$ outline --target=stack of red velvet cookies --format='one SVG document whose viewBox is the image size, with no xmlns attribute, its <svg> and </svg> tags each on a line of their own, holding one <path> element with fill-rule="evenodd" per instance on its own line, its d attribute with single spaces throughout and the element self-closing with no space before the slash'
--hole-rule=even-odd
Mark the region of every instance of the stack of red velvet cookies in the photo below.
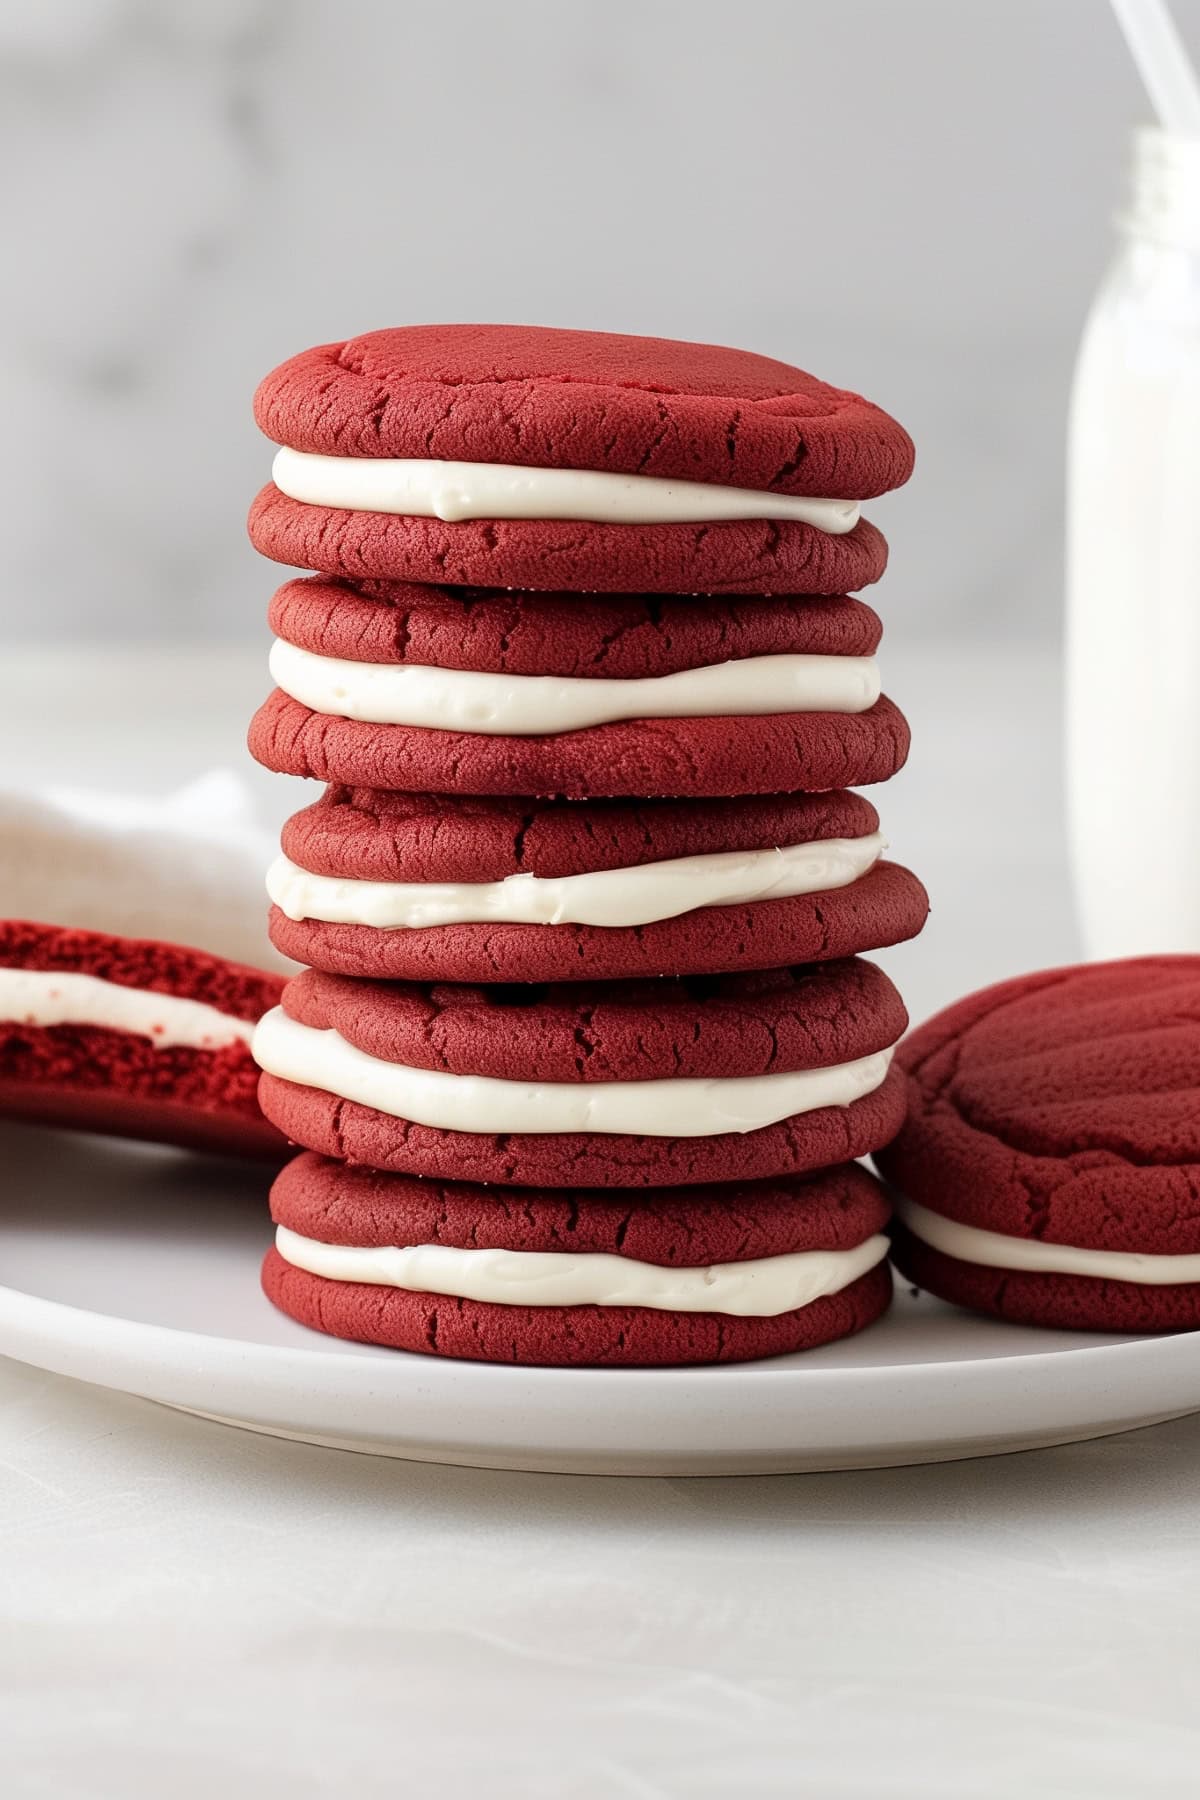
<svg viewBox="0 0 1200 1800">
<path fill-rule="evenodd" d="M 285 583 L 272 602 L 274 692 L 252 723 L 251 749 L 267 767 L 331 784 L 288 824 L 269 881 L 274 943 L 306 966 L 256 1033 L 263 1111 L 303 1149 L 272 1192 L 278 1236 L 263 1273 L 269 1296 L 316 1329 L 409 1349 L 543 1364 L 686 1362 L 763 1356 L 825 1342 L 871 1322 L 890 1299 L 883 1191 L 853 1160 L 887 1143 L 903 1120 L 904 1084 L 888 1062 L 907 1021 L 896 989 L 861 955 L 917 933 L 928 903 L 917 879 L 885 860 L 876 809 L 849 788 L 886 780 L 905 760 L 908 727 L 878 686 L 879 619 L 848 592 L 880 577 L 887 547 L 857 505 L 908 478 L 912 444 L 886 413 L 787 365 L 728 349 L 600 334 L 462 325 L 382 331 L 293 357 L 257 393 L 259 425 L 282 447 L 250 522 L 261 552 L 317 574 Z"/>
</svg>

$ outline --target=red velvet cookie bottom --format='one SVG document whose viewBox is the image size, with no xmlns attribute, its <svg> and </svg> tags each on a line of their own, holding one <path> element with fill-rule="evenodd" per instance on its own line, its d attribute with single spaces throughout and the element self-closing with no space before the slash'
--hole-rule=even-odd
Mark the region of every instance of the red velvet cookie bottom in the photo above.
<svg viewBox="0 0 1200 1800">
<path fill-rule="evenodd" d="M 880 578 L 887 563 L 887 545 L 881 533 L 864 518 L 848 533 L 837 536 L 796 521 L 753 520 L 637 525 L 581 521 L 483 520 L 454 521 L 341 509 L 297 502 L 269 483 L 252 503 L 248 524 L 251 541 L 263 555 L 286 565 L 359 581 L 379 580 L 545 591 L 693 594 L 848 594 Z"/>
<path fill-rule="evenodd" d="M 0 1022 L 0 1115 L 20 1120 L 203 1149 L 230 1155 L 282 1158 L 286 1143 L 263 1116 L 257 1102 L 257 1071 L 248 1046 L 240 1042 L 212 1051 L 178 1046 L 160 1047 L 138 1034 L 86 1026 L 37 1027 Z"/>
<path fill-rule="evenodd" d="M 885 861 L 848 886 L 820 893 L 734 906 L 711 907 L 637 927 L 473 923 L 414 929 L 389 929 L 288 918 L 277 906 L 270 910 L 270 936 L 277 950 L 294 960 L 326 972 L 356 977 L 448 982 L 540 982 L 715 974 L 837 959 L 909 940 L 921 930 L 929 911 L 923 885 L 905 868 Z"/>
<path fill-rule="evenodd" d="M 968 1309 L 1019 1324 L 1083 1331 L 1149 1333 L 1200 1327 L 1200 1283 L 1159 1286 L 1060 1274 L 1004 1270 L 966 1262 L 938 1251 L 898 1225 L 894 1229 L 893 1262 L 907 1279 L 935 1296 Z"/>
<path fill-rule="evenodd" d="M 294 1268 L 272 1248 L 263 1264 L 262 1281 L 266 1296 L 292 1319 L 329 1335 L 425 1354 L 522 1365 L 594 1367 L 685 1365 L 753 1360 L 815 1347 L 863 1329 L 886 1311 L 893 1290 L 890 1271 L 884 1262 L 839 1293 L 769 1319 L 710 1314 L 685 1314 L 630 1307 L 532 1307 L 499 1305 L 364 1284 L 331 1281 Z"/>
<path fill-rule="evenodd" d="M 854 1160 L 891 1141 L 903 1123 L 906 1099 L 904 1074 L 893 1066 L 879 1089 L 845 1107 L 824 1107 L 745 1134 L 727 1133 L 701 1139 L 587 1133 L 484 1135 L 426 1127 L 266 1074 L 260 1079 L 259 1096 L 264 1114 L 294 1142 L 327 1157 L 392 1171 L 454 1181 L 528 1187 L 633 1188 L 757 1180 L 807 1172 Z"/>
<path fill-rule="evenodd" d="M 218 1108 L 208 1112 L 195 1104 L 179 1104 L 166 1099 L 141 1099 L 113 1091 L 36 1087 L 0 1080 L 0 1116 L 20 1123 L 68 1129 L 207 1152 L 218 1155 L 279 1163 L 287 1153 L 287 1143 L 264 1118 L 239 1116 Z"/>
<path fill-rule="evenodd" d="M 543 736 L 497 736 L 462 731 L 370 723 L 316 712 L 277 688 L 255 713 L 247 743 L 256 760 L 275 772 L 376 789 L 475 795 L 561 796 L 570 799 L 637 797 L 720 797 L 853 788 L 887 780 L 903 766 L 909 749 L 909 729 L 902 713 L 885 695 L 862 713 L 819 712 L 746 716 L 631 720 Z"/>
</svg>

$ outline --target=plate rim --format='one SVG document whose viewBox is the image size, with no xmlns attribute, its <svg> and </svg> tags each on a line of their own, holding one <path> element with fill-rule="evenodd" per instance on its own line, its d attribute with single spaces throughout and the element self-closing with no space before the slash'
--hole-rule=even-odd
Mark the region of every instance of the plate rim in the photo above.
<svg viewBox="0 0 1200 1800">
<path fill-rule="evenodd" d="M 911 1360 L 854 1360 L 849 1365 L 801 1356 L 712 1365 L 571 1368 L 452 1359 L 367 1346 L 365 1355 L 297 1325 L 282 1343 L 255 1335 L 254 1316 L 206 1289 L 184 1325 L 141 1315 L 143 1264 L 131 1285 L 89 1287 L 54 1296 L 53 1259 L 71 1251 L 72 1224 L 56 1224 L 35 1208 L 36 1254 L 0 1283 L 0 1355 L 67 1378 L 261 1432 L 420 1461 L 553 1472 L 655 1475 L 722 1475 L 892 1466 L 988 1455 L 1095 1437 L 1200 1410 L 1200 1331 L 1142 1334 L 1096 1342 L 1056 1333 L 1048 1347 L 1022 1348 L 1023 1328 L 1010 1324 L 1011 1347 L 993 1337 L 974 1354 L 961 1355 L 962 1340 L 925 1339 Z M 238 1242 L 238 1281 L 268 1310 L 254 1277 L 270 1236 L 265 1218 L 262 1243 Z M 957 1308 L 960 1332 L 986 1323 Z M 899 1295 L 913 1287 L 900 1276 Z"/>
<path fill-rule="evenodd" d="M 775 1379 L 837 1386 L 864 1381 L 887 1383 L 921 1378 L 921 1372 L 937 1371 L 946 1377 L 970 1370 L 974 1379 L 983 1370 L 1009 1371 L 1014 1365 L 1036 1374 L 1047 1365 L 1061 1367 L 1063 1358 L 1095 1361 L 1151 1360 L 1169 1346 L 1166 1359 L 1175 1362 L 1182 1346 L 1200 1344 L 1200 1328 L 1141 1335 L 1131 1333 L 1127 1342 L 1069 1345 L 1052 1350 L 972 1357 L 929 1358 L 914 1362 L 829 1368 L 779 1363 L 771 1358 L 721 1364 L 606 1368 L 503 1364 L 503 1370 L 554 1385 L 626 1383 L 636 1377 L 643 1386 L 650 1380 L 678 1385 L 681 1379 L 703 1375 L 704 1379 L 769 1374 Z M 35 1322 L 69 1319 L 151 1342 L 163 1341 L 182 1353 L 188 1347 L 231 1362 L 249 1352 L 280 1370 L 299 1359 L 318 1365 L 324 1372 L 377 1371 L 389 1367 L 444 1380 L 477 1378 L 498 1366 L 484 1360 L 426 1356 L 400 1350 L 369 1357 L 352 1357 L 319 1346 L 262 1344 L 249 1339 L 145 1321 L 53 1299 L 0 1282 L 0 1355 L 26 1360 L 6 1339 L 10 1323 L 22 1331 L 22 1312 Z"/>
<path fill-rule="evenodd" d="M 639 1372 L 660 1377 L 741 1376 L 738 1441 L 725 1444 L 658 1429 L 653 1446 L 611 1428 L 622 1409 L 602 1409 L 608 1429 L 579 1432 L 578 1376 L 608 1377 L 606 1397 L 628 1390 L 632 1370 L 579 1370 L 471 1363 L 409 1355 L 393 1365 L 406 1379 L 383 1384 L 384 1401 L 407 1400 L 404 1414 L 384 1424 L 377 1411 L 351 1420 L 344 1412 L 339 1378 L 357 1367 L 368 1378 L 390 1359 L 349 1357 L 302 1346 L 261 1345 L 105 1314 L 0 1285 L 0 1351 L 33 1366 L 224 1427 L 335 1450 L 426 1463 L 514 1472 L 644 1478 L 720 1478 L 867 1470 L 950 1462 L 1077 1443 L 1145 1427 L 1200 1411 L 1194 1352 L 1168 1338 L 1070 1349 L 1071 1367 L 1088 1371 L 1100 1355 L 1109 1367 L 1137 1350 L 1165 1356 L 1175 1382 L 1131 1408 L 1114 1402 L 1068 1415 L 1044 1404 L 1047 1393 L 1062 1394 L 1036 1377 L 1042 1364 L 1061 1360 L 1064 1351 L 879 1366 L 890 1395 L 894 1378 L 916 1375 L 922 1390 L 904 1414 L 904 1430 L 829 1430 L 844 1377 L 861 1377 L 865 1370 L 791 1367 L 774 1372 L 794 1379 L 783 1388 L 761 1381 L 769 1362 Z M 973 1418 L 989 1389 L 997 1404 L 990 1431 L 962 1428 L 961 1411 L 942 1428 L 942 1405 L 966 1370 Z M 231 1397 L 247 1350 L 272 1352 L 251 1376 L 259 1405 Z M 796 1393 L 798 1379 L 818 1402 L 808 1413 L 796 1413 L 779 1399 Z M 95 1367 L 94 1323 L 108 1328 L 103 1374 Z M 215 1352 L 215 1363 L 188 1366 L 189 1350 L 198 1345 Z M 1013 1363 L 1030 1364 L 1030 1376 L 1014 1391 L 1010 1377 Z M 520 1410 L 552 1395 L 556 1403 L 529 1418 Z M 498 1373 L 506 1379 L 501 1405 L 488 1390 Z M 297 1415 L 297 1370 L 310 1377 Z M 25 1323 L 19 1349 L 8 1328 Z M 1031 1393 L 1044 1401 L 1026 1408 Z"/>
</svg>

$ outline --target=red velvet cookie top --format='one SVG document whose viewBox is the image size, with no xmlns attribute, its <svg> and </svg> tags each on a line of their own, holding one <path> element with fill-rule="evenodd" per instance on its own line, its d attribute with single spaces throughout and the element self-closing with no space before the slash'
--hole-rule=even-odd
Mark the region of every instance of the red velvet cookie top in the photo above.
<svg viewBox="0 0 1200 1800">
<path fill-rule="evenodd" d="M 596 1190 L 523 1189 L 518 1208 L 502 1189 L 387 1173 L 306 1153 L 294 1159 L 278 1176 L 271 1192 L 271 1218 L 303 1236 L 322 1242 L 356 1246 L 435 1244 L 471 1249 L 512 1249 L 526 1252 L 616 1254 L 661 1265 L 693 1267 L 810 1251 L 852 1249 L 883 1228 L 890 1212 L 880 1185 L 859 1165 L 848 1164 L 808 1177 L 635 1194 Z"/>
<path fill-rule="evenodd" d="M 117 985 L 190 999 L 210 1005 L 226 1015 L 253 1022 L 279 1001 L 285 977 L 229 961 L 215 954 L 174 944 L 30 922 L 0 920 L 0 968 L 85 974 Z"/>
<path fill-rule="evenodd" d="M 290 1016 L 316 1029 L 331 1028 L 369 1055 L 408 1066 L 516 1080 L 578 1083 L 667 1078 L 722 1078 L 792 1071 L 850 1062 L 892 1045 L 906 1028 L 907 1016 L 897 991 L 877 967 L 852 959 L 807 967 L 708 977 L 566 985 L 443 985 L 359 980 L 307 970 L 287 984 L 282 1005 Z"/>
<path fill-rule="evenodd" d="M 914 1200 L 964 1223 L 1010 1235 L 1078 1246 L 1164 1254 L 1200 1252 L 1200 957 L 1166 956 L 1046 971 L 1000 984 L 955 1004 L 911 1035 L 898 1055 L 910 1076 L 910 1117 L 899 1139 L 878 1159 L 886 1174 Z"/>
<path fill-rule="evenodd" d="M 912 471 L 913 447 L 905 431 L 881 409 L 785 363 L 736 349 L 662 339 L 537 327 L 463 324 L 396 327 L 309 349 L 268 374 L 255 395 L 255 416 L 266 436 L 301 451 L 358 457 L 426 458 L 596 470 L 704 482 L 785 494 L 865 499 L 902 484 Z"/>
<path fill-rule="evenodd" d="M 743 658 L 787 654 L 872 656 L 883 632 L 877 614 L 859 599 L 821 596 L 663 596 L 517 593 L 503 590 L 437 588 L 426 584 L 349 583 L 320 577 L 288 581 L 272 597 L 268 622 L 277 636 L 314 654 L 365 663 L 410 664 L 517 675 L 615 679 L 655 677 Z"/>
<path fill-rule="evenodd" d="M 282 848 L 293 861 L 313 873 L 343 879 L 434 882 L 492 882 L 521 872 L 548 879 L 698 855 L 777 848 L 822 839 L 865 836 L 878 830 L 878 814 L 868 800 L 852 791 L 700 801 L 580 802 L 414 794 L 334 786 L 315 804 L 290 818 L 283 827 Z"/>
</svg>

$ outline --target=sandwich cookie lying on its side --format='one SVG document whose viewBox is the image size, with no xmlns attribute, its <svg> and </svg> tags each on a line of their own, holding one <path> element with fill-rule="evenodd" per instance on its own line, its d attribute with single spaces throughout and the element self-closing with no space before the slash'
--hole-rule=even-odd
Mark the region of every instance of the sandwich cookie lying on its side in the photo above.
<svg viewBox="0 0 1200 1800">
<path fill-rule="evenodd" d="M 859 503 L 904 483 L 912 469 L 913 445 L 898 423 L 869 402 L 779 361 L 734 349 L 659 339 L 519 326 L 460 325 L 398 327 L 315 348 L 285 362 L 262 382 L 254 403 L 259 426 L 283 448 L 250 516 L 251 537 L 261 552 L 283 563 L 345 576 L 543 590 L 786 593 L 841 593 L 878 579 L 886 563 L 885 541 L 859 514 Z"/>
<path fill-rule="evenodd" d="M 879 691 L 879 618 L 861 602 L 844 597 L 727 598 L 631 595 L 512 594 L 376 584 L 366 593 L 327 579 L 288 582 L 275 596 L 270 619 L 278 635 L 269 660 L 278 687 L 251 722 L 250 747 L 260 762 L 278 771 L 384 789 L 571 796 L 715 795 L 828 789 L 885 780 L 904 763 L 909 737 L 902 715 Z"/>
<path fill-rule="evenodd" d="M 257 1073 L 249 1046 L 255 1023 L 280 999 L 284 978 L 171 944 L 18 921 L 0 921 L 0 1116 L 211 1150 L 231 1155 L 282 1156 L 285 1141 L 260 1113 L 256 1095 Z"/>
<path fill-rule="evenodd" d="M 889 1141 L 902 1121 L 903 1077 L 889 1068 L 891 1051 L 908 1021 L 893 984 L 873 965 L 853 960 L 753 973 L 651 982 L 472 987 L 362 981 L 307 970 L 286 986 L 281 1007 L 266 1015 L 254 1036 L 263 1111 L 292 1140 L 321 1154 L 403 1173 L 527 1186 L 643 1187 L 749 1180 L 803 1172 L 855 1158 Z"/>
<path fill-rule="evenodd" d="M 909 1122 L 877 1164 L 898 1189 L 895 1262 L 907 1277 L 945 1300 L 1026 1324 L 1142 1333 L 1200 1324 L 1200 957 L 1164 956 L 1046 971 L 1011 980 L 957 1003 L 915 1032 L 898 1053 L 910 1090 Z"/>
<path fill-rule="evenodd" d="M 574 802 L 405 794 L 339 787 L 285 824 L 281 855 L 270 871 L 271 935 L 278 950 L 304 964 L 342 975 L 458 982 L 578 980 L 712 973 L 842 958 L 915 936 L 927 916 L 926 892 L 909 871 L 881 860 L 884 846 L 874 806 L 853 792 L 702 801 Z"/>
<path fill-rule="evenodd" d="M 526 1189 L 515 1208 L 512 1196 L 469 1184 L 385 1174 L 302 1154 L 275 1181 L 271 1204 L 278 1237 L 264 1264 L 263 1288 L 274 1303 L 299 1321 L 325 1333 L 427 1354 L 515 1363 L 585 1366 L 662 1365 L 742 1360 L 801 1350 L 857 1331 L 885 1311 L 891 1295 L 885 1227 L 889 1211 L 881 1188 L 862 1168 L 847 1164 L 803 1179 L 638 1194 Z"/>
</svg>

